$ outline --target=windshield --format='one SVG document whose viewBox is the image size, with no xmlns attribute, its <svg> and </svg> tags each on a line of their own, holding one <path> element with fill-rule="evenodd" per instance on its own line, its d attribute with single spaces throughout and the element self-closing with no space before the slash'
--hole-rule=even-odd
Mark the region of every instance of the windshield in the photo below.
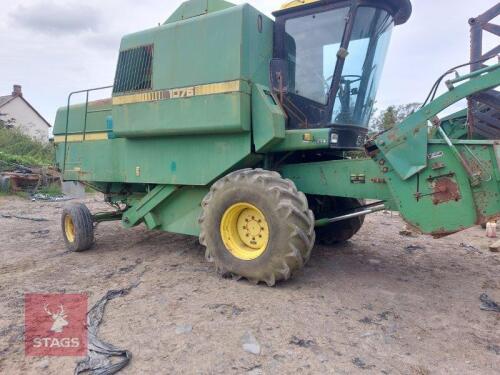
<svg viewBox="0 0 500 375">
<path fill-rule="evenodd" d="M 328 99 L 328 94 L 335 68 L 336 54 L 339 49 L 349 11 L 349 8 L 342 8 L 314 14 L 288 20 L 285 27 L 286 35 L 285 46 L 290 67 L 290 92 L 312 100 L 319 103 L 326 104 Z M 333 55 L 329 52 L 333 51 Z"/>
<path fill-rule="evenodd" d="M 337 55 L 341 47 L 350 12 L 348 6 L 306 15 L 286 20 L 284 46 L 286 58 L 289 64 L 289 88 L 290 100 L 308 117 L 310 122 L 319 126 L 335 124 L 344 125 L 355 125 L 366 127 L 371 115 L 394 23 L 391 15 L 383 9 L 371 7 L 359 7 L 356 12 L 348 47 L 348 54 L 344 61 L 338 60 Z M 331 83 L 334 77 L 338 82 Z M 336 92 L 332 92 L 332 87 Z"/>
<path fill-rule="evenodd" d="M 349 53 L 345 61 L 332 115 L 331 123 L 343 124 L 366 125 L 371 115 L 375 101 L 376 92 L 378 88 L 393 27 L 392 17 L 385 11 L 377 8 L 362 7 L 358 9 L 348 49 Z M 335 60 L 336 50 L 328 48 L 328 54 Z"/>
</svg>

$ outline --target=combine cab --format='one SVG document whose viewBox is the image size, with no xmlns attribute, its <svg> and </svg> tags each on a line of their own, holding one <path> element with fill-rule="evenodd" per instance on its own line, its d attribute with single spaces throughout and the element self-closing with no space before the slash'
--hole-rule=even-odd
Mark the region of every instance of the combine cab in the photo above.
<svg viewBox="0 0 500 375">
<path fill-rule="evenodd" d="M 223 0 L 192 0 L 184 3 L 163 25 L 123 37 L 111 99 L 71 106 L 72 93 L 66 106 L 58 110 L 54 132 L 57 149 L 57 165 L 66 180 L 79 181 L 103 193 L 115 211 L 91 214 L 83 204 L 65 208 L 62 219 L 64 237 L 70 250 L 85 251 L 93 245 L 93 223 L 118 219 L 127 229 L 143 223 L 147 228 L 198 236 L 206 249 L 207 259 L 214 262 L 219 272 L 273 285 L 279 280 L 286 280 L 309 260 L 315 240 L 328 244 L 349 240 L 362 226 L 365 215 L 382 209 L 399 210 L 403 218 L 418 231 L 440 237 L 495 218 L 500 214 L 499 169 L 500 150 L 497 141 L 476 137 L 479 127 L 456 117 L 440 120 L 438 114 L 460 100 L 468 97 L 476 117 L 481 120 L 474 103 L 500 85 L 500 65 L 482 66 L 469 74 L 446 81 L 449 91 L 430 102 L 393 129 L 368 140 L 368 126 L 393 28 L 406 22 L 411 14 L 410 0 L 295 0 L 274 13 L 274 21 L 247 4 L 237 6 Z M 366 159 L 350 159 L 347 152 L 366 150 Z M 499 105 L 496 97 L 489 109 Z"/>
</svg>

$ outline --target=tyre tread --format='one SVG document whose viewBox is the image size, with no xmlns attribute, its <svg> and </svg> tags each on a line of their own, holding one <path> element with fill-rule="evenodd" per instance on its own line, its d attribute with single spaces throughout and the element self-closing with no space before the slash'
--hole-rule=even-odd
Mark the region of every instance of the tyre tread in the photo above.
<svg viewBox="0 0 500 375">
<path fill-rule="evenodd" d="M 257 184 L 269 192 L 276 202 L 276 208 L 280 217 L 286 218 L 290 232 L 288 244 L 290 251 L 283 256 L 272 260 L 270 265 L 260 276 L 250 275 L 245 277 L 253 283 L 264 282 L 271 287 L 278 281 L 287 280 L 309 260 L 315 240 L 314 221 L 314 214 L 309 210 L 306 196 L 298 191 L 294 183 L 288 179 L 283 179 L 279 173 L 260 169 L 244 169 L 230 173 L 213 184 L 210 191 L 202 201 L 202 212 L 199 219 L 200 229 L 200 243 L 206 247 L 206 257 L 213 260 L 217 269 L 220 273 L 225 274 L 229 272 L 219 259 L 215 256 L 214 251 L 207 246 L 207 240 L 209 228 L 205 225 L 211 206 L 211 202 L 218 191 L 228 183 L 242 182 L 252 185 Z"/>
</svg>

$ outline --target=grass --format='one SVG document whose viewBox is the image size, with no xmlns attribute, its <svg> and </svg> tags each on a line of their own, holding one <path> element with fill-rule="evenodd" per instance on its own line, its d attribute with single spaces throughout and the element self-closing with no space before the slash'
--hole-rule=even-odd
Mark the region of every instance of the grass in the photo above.
<svg viewBox="0 0 500 375">
<path fill-rule="evenodd" d="M 44 194 L 50 196 L 57 196 L 62 195 L 62 190 L 60 184 L 56 183 L 54 183 L 40 188 L 39 188 L 37 192 L 38 193 Z"/>
<path fill-rule="evenodd" d="M 98 193 L 98 191 L 87 185 L 85 185 L 85 193 L 89 194 L 93 194 Z"/>
<path fill-rule="evenodd" d="M 19 164 L 32 167 L 48 165 L 52 165 L 54 160 L 55 151 L 52 144 L 47 144 L 34 140 L 17 129 L 13 129 L 2 127 L 0 127 L 0 161 L 2 161 L 0 168 L 6 166 L 14 164 Z"/>
<path fill-rule="evenodd" d="M 19 192 L 11 193 L 12 196 L 12 194 L 21 198 L 26 199 L 30 199 L 30 193 L 29 193 L 25 191 L 17 191 Z"/>
</svg>

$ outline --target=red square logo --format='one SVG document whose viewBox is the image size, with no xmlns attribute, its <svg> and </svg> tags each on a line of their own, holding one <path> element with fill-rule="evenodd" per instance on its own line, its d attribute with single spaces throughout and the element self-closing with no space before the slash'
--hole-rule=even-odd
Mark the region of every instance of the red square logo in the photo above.
<svg viewBox="0 0 500 375">
<path fill-rule="evenodd" d="M 83 294 L 25 294 L 25 354 L 29 356 L 85 356 L 87 352 L 87 323 L 86 318 L 88 302 L 87 295 Z"/>
</svg>

